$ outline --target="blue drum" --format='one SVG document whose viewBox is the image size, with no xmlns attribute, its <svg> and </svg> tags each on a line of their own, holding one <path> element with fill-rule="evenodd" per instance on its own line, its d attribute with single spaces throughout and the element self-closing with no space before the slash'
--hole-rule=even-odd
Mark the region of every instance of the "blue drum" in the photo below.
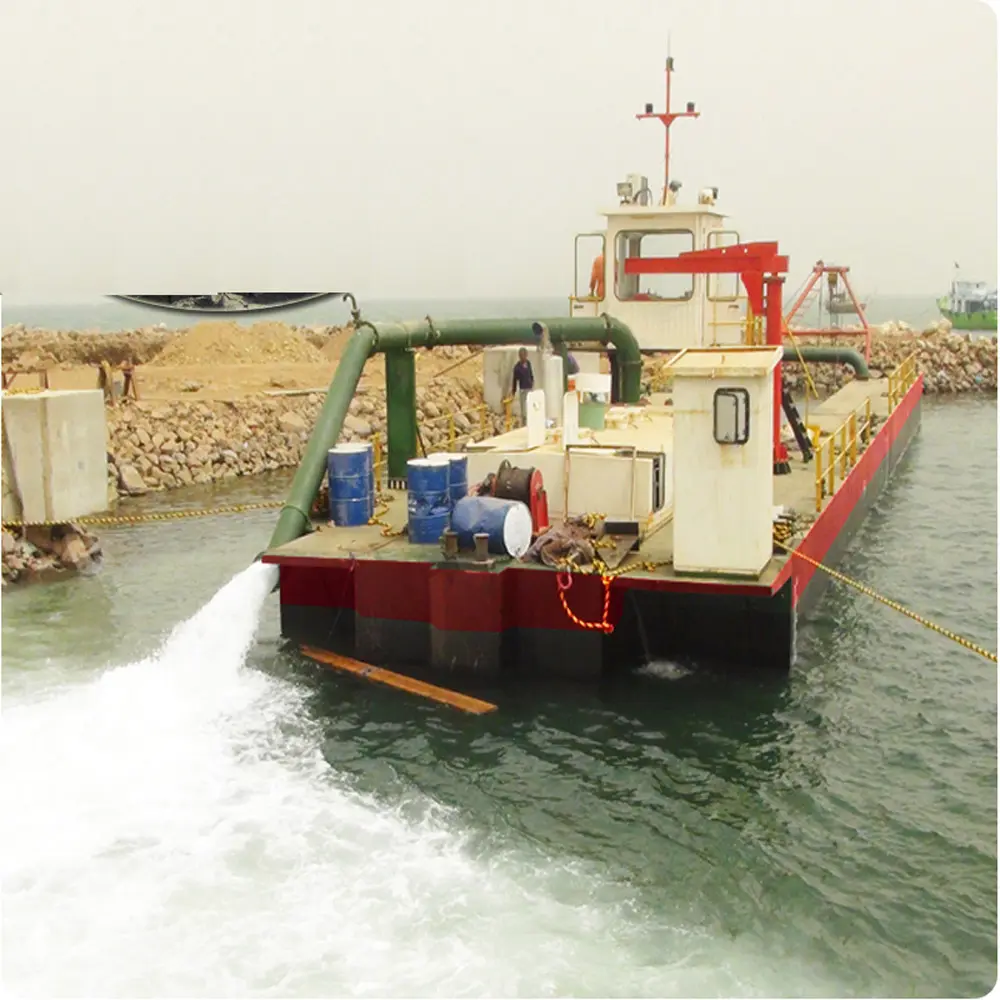
<svg viewBox="0 0 1000 1000">
<path fill-rule="evenodd" d="M 423 459 L 411 459 L 407 464 L 408 496 L 408 533 L 410 542 L 418 544 L 436 544 L 449 526 L 451 507 L 449 488 L 450 463 L 447 458 L 430 457 Z"/>
<path fill-rule="evenodd" d="M 371 444 L 351 443 L 338 445 L 329 451 L 327 466 L 328 476 L 330 519 L 337 526 L 355 526 L 367 524 L 374 512 L 374 475 L 373 448 Z"/>
</svg>

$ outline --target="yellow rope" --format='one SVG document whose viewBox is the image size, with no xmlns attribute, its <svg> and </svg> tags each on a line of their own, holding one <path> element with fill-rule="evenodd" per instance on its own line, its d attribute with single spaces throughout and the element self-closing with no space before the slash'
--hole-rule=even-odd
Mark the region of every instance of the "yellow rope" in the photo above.
<svg viewBox="0 0 1000 1000">
<path fill-rule="evenodd" d="M 2 525 L 3 529 L 30 527 L 49 527 L 69 523 L 112 526 L 117 525 L 133 525 L 146 522 L 170 520 L 247 512 L 256 510 L 275 509 L 283 506 L 284 501 L 262 502 L 230 505 L 212 508 L 167 511 L 127 516 L 86 516 L 55 521 L 4 521 Z"/>
<path fill-rule="evenodd" d="M 998 662 L 998 655 L 921 616 L 900 604 L 878 593 L 871 588 L 815 560 L 775 538 L 775 544 L 780 548 L 822 570 L 835 579 L 874 599 L 948 639 L 994 663 Z"/>
<path fill-rule="evenodd" d="M 799 345 L 798 340 L 787 325 L 784 320 L 782 321 L 784 334 L 790 338 L 804 372 L 807 383 L 807 387 L 812 393 L 814 398 L 819 399 L 819 395 L 806 362 L 801 352 Z"/>
</svg>

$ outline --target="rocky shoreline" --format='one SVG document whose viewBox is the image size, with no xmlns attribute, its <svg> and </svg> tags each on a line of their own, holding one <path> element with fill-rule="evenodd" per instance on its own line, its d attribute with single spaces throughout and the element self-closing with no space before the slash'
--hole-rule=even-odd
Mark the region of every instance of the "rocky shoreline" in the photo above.
<svg viewBox="0 0 1000 1000">
<path fill-rule="evenodd" d="M 31 526 L 2 532 L 2 584 L 52 580 L 73 574 L 95 572 L 102 563 L 103 553 L 99 539 L 79 525 L 72 523 L 53 527 Z"/>
<path fill-rule="evenodd" d="M 321 392 L 275 398 L 256 397 L 224 402 L 147 402 L 127 400 L 108 411 L 109 454 L 108 459 L 109 487 L 123 497 L 188 485 L 210 483 L 297 466 L 324 400 Z M 418 428 L 426 452 L 447 449 L 449 434 L 447 415 L 453 415 L 456 448 L 461 448 L 480 428 L 481 392 L 462 381 L 418 388 Z M 385 435 L 385 392 L 382 388 L 362 387 L 351 403 L 339 442 L 368 441 L 376 434 Z M 487 414 L 487 434 L 502 431 L 503 417 Z"/>
<path fill-rule="evenodd" d="M 274 355 L 301 363 L 317 352 L 328 360 L 350 330 L 337 327 L 289 328 L 271 324 L 259 339 L 182 339 L 187 332 L 154 328 L 111 334 L 4 329 L 3 364 L 7 371 L 29 371 L 48 366 L 68 368 L 99 363 L 144 365 L 198 347 L 201 369 L 191 360 L 191 379 L 179 387 L 187 398 L 121 400 L 107 410 L 109 508 L 121 497 L 234 479 L 297 466 L 323 401 L 323 390 L 274 395 L 258 391 L 230 399 L 196 398 L 202 379 L 211 378 L 211 361 L 222 351 L 239 352 L 218 362 L 264 366 Z M 995 393 L 997 389 L 997 338 L 956 334 L 945 319 L 918 333 L 901 322 L 874 328 L 870 366 L 874 375 L 889 372 L 914 352 L 929 394 Z M 488 435 L 503 430 L 503 416 L 476 412 L 483 402 L 481 370 L 471 360 L 469 366 L 428 379 L 418 389 L 418 429 L 427 453 L 449 447 L 448 415 L 452 416 L 456 449 L 485 430 Z M 95 569 L 100 563 L 100 543 L 76 524 L 52 529 L 30 528 L 3 532 L 3 583 Z M 345 420 L 341 441 L 369 440 L 385 433 L 385 390 L 378 375 L 360 386 Z M 812 363 L 808 368 L 821 397 L 829 395 L 855 376 L 850 366 Z M 806 380 L 801 364 L 784 365 L 785 382 L 795 393 L 805 392 Z M 644 385 L 656 385 L 665 358 L 644 361 Z M 467 347 L 440 348 L 449 366 L 471 356 Z M 847 330 L 839 345 L 861 349 L 864 343 Z M 800 340 L 800 344 L 837 345 L 837 339 Z M 252 355 L 255 342 L 268 355 L 263 359 Z"/>
<path fill-rule="evenodd" d="M 973 338 L 952 330 L 949 320 L 940 320 L 918 333 L 904 323 L 888 323 L 873 330 L 870 366 L 873 375 L 887 374 L 915 352 L 918 371 L 925 376 L 925 394 L 993 393 L 997 392 L 997 335 Z M 848 366 L 825 364 L 809 364 L 810 373 L 821 396 L 829 395 L 854 378 L 853 370 Z M 852 347 L 863 353 L 863 340 L 859 337 L 839 338 L 802 338 L 799 345 L 836 346 Z M 789 363 L 783 367 L 786 383 L 795 391 L 804 392 L 807 386 L 801 363 Z"/>
</svg>

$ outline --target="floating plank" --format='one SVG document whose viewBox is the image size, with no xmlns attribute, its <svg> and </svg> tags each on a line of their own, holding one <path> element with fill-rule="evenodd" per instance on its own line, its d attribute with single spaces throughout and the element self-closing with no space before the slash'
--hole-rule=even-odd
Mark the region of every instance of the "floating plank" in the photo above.
<svg viewBox="0 0 1000 1000">
<path fill-rule="evenodd" d="M 304 655 L 322 664 L 330 666 L 449 705 L 472 714 L 483 714 L 497 710 L 497 705 L 440 687 L 341 655 L 307 646 L 303 646 L 299 649 Z"/>
</svg>

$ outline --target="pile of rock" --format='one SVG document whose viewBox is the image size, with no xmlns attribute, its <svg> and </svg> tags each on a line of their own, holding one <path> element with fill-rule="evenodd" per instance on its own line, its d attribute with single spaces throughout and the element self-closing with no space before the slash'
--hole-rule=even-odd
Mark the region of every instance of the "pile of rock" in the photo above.
<svg viewBox="0 0 1000 1000">
<path fill-rule="evenodd" d="M 889 373 L 910 355 L 916 353 L 918 371 L 924 375 L 926 393 L 997 392 L 997 336 L 975 338 L 952 331 L 950 321 L 942 320 L 929 325 L 919 334 L 906 324 L 894 322 L 873 328 L 870 367 L 874 375 Z M 840 388 L 855 376 L 849 366 L 808 363 L 809 370 L 821 398 Z M 863 340 L 859 337 L 800 339 L 800 345 L 847 346 L 863 352 Z M 796 362 L 786 364 L 783 369 L 786 384 L 795 392 L 805 392 L 806 381 L 802 366 Z"/>
<path fill-rule="evenodd" d="M 2 533 L 2 584 L 52 579 L 70 573 L 91 572 L 99 568 L 102 558 L 102 550 L 97 538 L 78 525 L 71 524 L 48 527 L 29 527 L 10 530 L 4 529 Z"/>
<path fill-rule="evenodd" d="M 870 371 L 877 377 L 891 372 L 910 355 L 915 353 L 918 370 L 925 378 L 925 392 L 933 393 L 997 392 L 997 339 L 995 335 L 974 337 L 954 332 L 949 321 L 943 319 L 929 325 L 919 333 L 905 323 L 893 322 L 872 328 Z M 807 362 L 809 372 L 821 398 L 826 398 L 855 377 L 853 369 L 846 365 Z M 662 355 L 644 358 L 643 379 L 646 390 L 659 391 L 669 386 L 669 356 Z M 863 355 L 864 339 L 852 328 L 846 328 L 844 337 L 798 338 L 798 346 L 843 347 L 854 349 Z M 805 393 L 807 384 L 802 365 L 796 361 L 783 364 L 784 383 L 795 393 Z"/>
<path fill-rule="evenodd" d="M 297 466 L 324 400 L 321 392 L 306 395 L 283 397 L 254 397 L 228 402 L 148 402 L 129 400 L 108 411 L 109 457 L 109 480 L 120 495 L 135 495 L 193 484 L 203 484 Z M 450 380 L 418 389 L 418 429 L 427 452 L 447 448 L 449 437 L 448 414 L 452 415 L 456 448 L 481 435 L 481 415 L 474 410 L 483 403 L 478 383 Z M 385 390 L 378 387 L 361 388 L 352 400 L 340 441 L 370 440 L 376 434 L 385 435 Z M 488 435 L 502 430 L 503 418 L 490 413 L 485 421 Z"/>
</svg>

